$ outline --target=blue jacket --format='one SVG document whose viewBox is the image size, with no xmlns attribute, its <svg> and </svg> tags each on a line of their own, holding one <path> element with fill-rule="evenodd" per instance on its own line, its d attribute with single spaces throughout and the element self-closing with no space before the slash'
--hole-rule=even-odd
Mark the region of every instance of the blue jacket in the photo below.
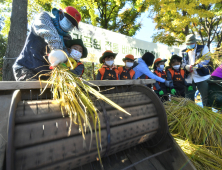
<svg viewBox="0 0 222 170">
<path fill-rule="evenodd" d="M 165 81 L 165 80 L 157 76 L 149 70 L 149 69 L 145 62 L 142 58 L 138 58 L 135 62 L 136 64 L 134 68 L 133 69 L 135 72 L 135 79 L 136 79 L 142 75 L 144 74 L 148 76 L 149 78 L 154 79 L 159 82 L 164 83 Z"/>
</svg>

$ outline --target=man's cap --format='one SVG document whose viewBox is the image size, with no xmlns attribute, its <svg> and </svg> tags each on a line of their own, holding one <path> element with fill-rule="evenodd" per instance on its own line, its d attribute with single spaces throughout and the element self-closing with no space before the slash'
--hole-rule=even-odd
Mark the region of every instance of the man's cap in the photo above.
<svg viewBox="0 0 222 170">
<path fill-rule="evenodd" d="M 188 44 L 196 43 L 196 38 L 194 34 L 190 34 L 186 36 L 186 39 L 185 43 Z"/>
<path fill-rule="evenodd" d="M 108 56 L 113 56 L 115 58 L 117 54 L 118 53 L 114 53 L 110 50 L 106 50 L 102 55 L 99 60 L 101 64 L 102 62 L 103 64 L 103 60 Z"/>
<path fill-rule="evenodd" d="M 157 58 L 154 62 L 154 65 L 156 65 L 161 62 L 166 62 L 168 60 L 166 59 Z"/>
<path fill-rule="evenodd" d="M 129 54 L 125 56 L 126 57 L 122 59 L 123 61 L 128 60 L 134 61 L 135 60 L 133 55 L 131 54 Z"/>
</svg>

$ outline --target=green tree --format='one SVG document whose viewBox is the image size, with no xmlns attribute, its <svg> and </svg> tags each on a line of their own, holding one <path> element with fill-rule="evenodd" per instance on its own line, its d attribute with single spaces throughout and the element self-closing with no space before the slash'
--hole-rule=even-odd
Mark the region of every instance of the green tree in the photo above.
<svg viewBox="0 0 222 170">
<path fill-rule="evenodd" d="M 27 0 L 14 0 L 12 3 L 11 21 L 9 34 L 8 38 L 8 42 L 6 50 L 5 59 L 3 65 L 3 78 L 4 82 L 5 80 L 9 81 L 10 80 L 14 80 L 14 78 L 12 68 L 13 62 L 14 64 L 15 59 L 20 53 L 24 45 L 26 39 L 27 31 Z"/>
<path fill-rule="evenodd" d="M 3 62 L 3 58 L 5 55 L 7 44 L 7 38 L 5 37 L 1 34 L 0 35 L 0 82 L 2 79 L 2 72 Z M 1 15 L 0 17 L 0 30 L 2 30 L 4 23 L 4 19 Z"/>
<path fill-rule="evenodd" d="M 133 36 L 141 27 L 141 23 L 139 22 L 139 18 L 142 13 L 146 11 L 148 4 L 147 2 L 142 3 L 138 4 L 136 1 L 138 0 L 91 0 L 93 1 L 84 0 L 80 1 L 76 0 L 71 1 L 69 0 L 59 0 L 55 1 L 49 0 L 29 0 L 28 3 L 28 21 L 30 24 L 36 14 L 44 10 L 50 12 L 53 6 L 59 6 L 64 9 L 67 6 L 73 6 L 78 9 L 81 14 L 82 18 L 82 22 L 94 25 L 105 29 L 124 34 L 129 36 Z M 6 35 L 8 34 L 10 25 L 10 16 L 5 16 L 6 20 L 5 21 L 5 26 L 2 32 Z M 7 2 L 7 6 L 6 10 L 10 10 L 10 0 L 6 0 L 3 2 Z"/>
<path fill-rule="evenodd" d="M 138 22 L 138 18 L 140 17 L 142 12 L 145 12 L 146 9 L 148 4 L 146 2 L 139 4 L 136 3 L 136 0 L 95 0 L 90 2 L 87 0 L 82 0 L 81 2 L 76 0 L 72 1 L 66 0 L 61 0 L 61 6 L 65 7 L 66 6 L 70 5 L 76 7 L 80 12 L 82 16 L 82 21 L 108 30 L 121 33 L 125 35 L 132 36 L 141 28 L 141 23 Z"/>
<path fill-rule="evenodd" d="M 0 82 L 2 79 L 2 72 L 3 62 L 3 58 L 5 55 L 7 44 L 7 38 L 5 38 L 1 33 L 0 36 Z"/>
<path fill-rule="evenodd" d="M 209 48 L 210 46 L 217 36 L 218 42 L 218 46 L 220 45 L 222 33 L 220 29 L 220 26 L 222 22 L 222 18 L 220 17 L 221 13 L 221 0 L 216 0 L 213 2 L 210 0 L 189 0 L 181 1 L 183 0 L 170 1 L 166 0 L 160 1 L 154 1 L 150 0 L 150 9 L 153 15 L 154 21 L 157 24 L 155 28 L 159 30 L 153 37 L 153 42 L 160 42 L 171 46 L 174 45 L 179 45 L 183 43 L 185 38 L 187 34 L 194 33 L 201 37 L 201 43 L 206 44 Z"/>
<path fill-rule="evenodd" d="M 84 62 L 84 73 L 82 77 L 84 78 L 82 79 L 89 80 L 94 80 L 93 70 L 93 66 L 91 62 Z M 101 68 L 102 64 L 95 64 L 94 66 L 94 70 L 95 78 L 96 78 L 97 73 L 98 75 L 98 70 Z"/>
</svg>

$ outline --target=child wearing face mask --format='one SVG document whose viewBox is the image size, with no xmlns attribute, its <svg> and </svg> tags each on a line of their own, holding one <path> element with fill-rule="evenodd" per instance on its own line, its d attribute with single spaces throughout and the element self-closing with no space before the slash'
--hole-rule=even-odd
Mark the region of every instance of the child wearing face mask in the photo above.
<svg viewBox="0 0 222 170">
<path fill-rule="evenodd" d="M 154 62 L 154 74 L 166 80 L 166 72 L 164 70 L 165 65 L 164 65 L 167 60 L 165 59 L 157 58 Z M 163 83 L 156 81 L 156 82 L 155 84 L 154 82 L 153 89 L 158 96 L 163 100 L 161 101 L 167 101 L 168 99 L 168 95 L 167 86 Z"/>
<path fill-rule="evenodd" d="M 97 80 L 119 80 L 120 76 L 119 78 L 119 72 L 117 68 L 114 64 L 114 60 L 117 54 L 118 53 L 114 53 L 110 50 L 106 50 L 108 51 L 105 51 L 102 55 L 99 60 L 101 64 L 102 62 L 103 64 L 102 68 L 99 69 L 98 72 L 96 79 Z"/>
<path fill-rule="evenodd" d="M 173 83 L 170 87 L 172 96 L 173 95 L 185 97 L 185 88 L 188 87 L 188 91 L 193 90 L 193 87 L 185 81 L 186 77 L 185 71 L 182 69 L 181 68 L 182 57 L 181 57 L 177 55 L 173 55 L 170 60 L 170 64 L 169 62 L 170 67 L 167 71 L 167 80 L 172 81 L 173 81 Z"/>
<path fill-rule="evenodd" d="M 123 67 L 118 67 L 119 74 L 120 76 L 120 80 L 134 79 L 135 72 L 132 68 L 134 63 L 134 56 L 131 54 L 129 54 L 125 56 L 126 57 L 122 59 L 125 64 L 125 66 Z"/>
<path fill-rule="evenodd" d="M 68 50 L 70 53 L 71 60 L 70 60 L 74 66 L 76 68 L 71 69 L 70 67 L 70 71 L 80 77 L 82 77 L 82 75 L 84 72 L 84 66 L 82 62 L 79 60 L 82 58 L 86 58 L 88 53 L 87 49 L 84 45 L 82 40 L 80 39 L 74 39 L 72 40 L 65 40 L 65 44 L 68 49 Z M 74 59 L 73 63 L 72 60 L 72 59 Z"/>
</svg>

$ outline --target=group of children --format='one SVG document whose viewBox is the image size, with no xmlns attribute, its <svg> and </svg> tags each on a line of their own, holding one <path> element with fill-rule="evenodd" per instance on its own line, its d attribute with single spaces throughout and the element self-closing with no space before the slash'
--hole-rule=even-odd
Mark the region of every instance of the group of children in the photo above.
<svg viewBox="0 0 222 170">
<path fill-rule="evenodd" d="M 167 61 L 166 59 L 162 60 L 161 58 L 156 59 L 154 63 L 154 74 L 167 80 L 172 82 L 168 88 L 165 84 L 158 82 L 156 82 L 153 87 L 153 89 L 159 97 L 163 98 L 163 100 L 168 100 L 168 94 L 170 93 L 173 95 L 184 97 L 185 97 L 185 88 L 188 88 L 188 91 L 193 90 L 193 89 L 192 85 L 188 84 L 185 79 L 186 79 L 186 75 L 184 70 L 182 69 L 181 68 L 182 57 L 181 57 L 177 55 L 173 55 L 170 59 L 169 66 L 167 67 L 165 68 L 165 63 Z M 164 72 L 164 67 L 165 69 L 165 71 Z"/>
<path fill-rule="evenodd" d="M 98 71 L 96 78 L 96 80 L 125 80 L 138 79 L 138 78 L 142 79 L 146 79 L 150 78 L 156 80 L 156 82 L 153 86 L 153 89 L 158 96 L 164 100 L 168 100 L 168 94 L 170 93 L 173 95 L 185 97 L 185 89 L 187 86 L 188 90 L 193 90 L 192 86 L 185 81 L 186 77 L 185 70 L 181 69 L 182 57 L 177 55 L 173 55 L 170 59 L 169 66 L 165 68 L 166 59 L 157 58 L 155 61 L 154 60 L 154 55 L 148 52 L 143 55 L 142 57 L 135 60 L 133 55 L 131 54 L 126 55 L 123 59 L 125 66 L 121 67 L 117 67 L 114 63 L 117 53 L 114 53 L 110 50 L 106 50 L 102 55 L 99 60 L 103 65 Z M 69 52 L 71 57 L 78 63 L 72 71 L 72 72 L 81 77 L 84 71 L 84 66 L 79 59 L 87 57 L 87 49 L 84 45 L 81 39 L 77 39 L 73 40 L 66 40 L 65 44 Z M 154 61 L 154 73 L 149 70 L 149 66 L 153 65 L 153 60 Z"/>
<path fill-rule="evenodd" d="M 125 64 L 126 65 L 122 67 L 118 67 L 114 65 L 114 60 L 117 54 L 118 53 L 113 53 L 112 51 L 108 50 L 101 55 L 103 56 L 99 58 L 100 63 L 103 63 L 102 68 L 99 69 L 98 72 L 96 79 L 97 80 L 121 80 L 134 79 L 135 75 L 135 71 L 132 68 L 134 64 L 134 56 L 130 54 L 126 55 L 124 59 L 123 57 L 123 61 Z"/>
<path fill-rule="evenodd" d="M 106 50 L 102 55 L 99 60 L 102 66 L 98 71 L 96 78 L 96 80 L 120 80 L 143 79 L 155 79 L 157 83 L 154 83 L 153 88 L 154 92 L 160 97 L 162 101 L 167 101 L 169 94 L 177 96 L 185 97 L 185 91 L 192 91 L 193 89 L 192 84 L 187 83 L 185 79 L 187 78 L 184 70 L 181 66 L 182 62 L 182 57 L 175 55 L 171 57 L 169 62 L 169 66 L 165 67 L 166 59 L 157 58 L 154 62 L 154 55 L 148 52 L 144 54 L 141 58 L 134 59 L 134 56 L 131 54 L 126 55 L 123 59 L 123 62 L 126 64 L 122 67 L 117 67 L 114 63 L 117 53 L 114 53 L 110 50 Z M 81 77 L 84 71 L 84 66 L 79 59 L 87 57 L 87 49 L 80 38 L 75 40 L 66 40 L 65 44 L 72 58 L 77 61 L 77 64 L 73 70 L 70 71 Z M 222 65 L 216 69 L 211 76 L 214 80 L 222 80 Z M 151 72 L 148 68 L 154 64 L 153 69 L 155 71 Z"/>
<path fill-rule="evenodd" d="M 114 66 L 114 60 L 117 54 L 107 49 L 100 58 L 100 63 L 103 63 L 102 68 L 99 69 L 96 79 L 99 80 L 120 80 L 135 79 L 139 78 L 142 79 L 146 79 L 151 78 L 157 80 L 153 87 L 153 89 L 159 97 L 163 98 L 164 100 L 168 100 L 168 94 L 170 93 L 173 95 L 185 97 L 185 88 L 188 87 L 188 90 L 192 90 L 192 86 L 185 82 L 186 77 L 185 72 L 181 67 L 182 57 L 176 56 L 178 55 L 173 55 L 170 60 L 169 67 L 165 67 L 166 59 L 162 60 L 161 58 L 157 58 L 154 62 L 154 68 L 153 66 L 154 71 L 153 73 L 149 70 L 149 66 L 153 65 L 154 56 L 150 53 L 146 53 L 143 57 L 136 60 L 135 62 L 134 56 L 130 54 L 126 55 L 123 59 L 125 66 L 121 67 Z M 140 62 L 145 63 L 145 67 L 142 67 L 142 65 L 137 66 Z M 142 75 L 135 74 L 140 71 L 138 69 L 142 70 Z"/>
</svg>

